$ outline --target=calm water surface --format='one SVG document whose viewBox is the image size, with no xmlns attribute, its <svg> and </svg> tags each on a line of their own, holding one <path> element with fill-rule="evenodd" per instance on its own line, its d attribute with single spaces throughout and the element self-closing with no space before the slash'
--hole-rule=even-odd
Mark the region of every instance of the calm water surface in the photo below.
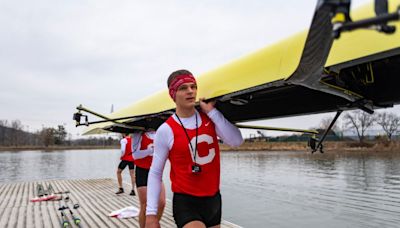
<svg viewBox="0 0 400 228">
<path fill-rule="evenodd" d="M 383 154 L 379 153 L 364 154 L 360 153 L 312 155 L 304 152 L 228 152 L 222 154 L 221 192 L 223 197 L 223 218 L 244 227 L 400 227 L 400 153 Z M 35 180 L 115 177 L 115 173 L 118 162 L 118 150 L 71 150 L 67 151 L 44 152 L 42 151 L 0 152 L 0 183 Z M 128 181 L 127 170 L 124 179 Z M 170 179 L 165 174 L 164 181 Z"/>
</svg>

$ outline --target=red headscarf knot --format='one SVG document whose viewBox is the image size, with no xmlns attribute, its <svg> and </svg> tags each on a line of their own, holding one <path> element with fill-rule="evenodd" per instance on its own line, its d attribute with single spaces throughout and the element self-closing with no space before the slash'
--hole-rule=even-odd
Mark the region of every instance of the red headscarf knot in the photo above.
<svg viewBox="0 0 400 228">
<path fill-rule="evenodd" d="M 178 89 L 182 84 L 187 83 L 195 83 L 196 85 L 196 81 L 193 75 L 191 74 L 185 74 L 177 76 L 171 81 L 171 82 L 169 86 L 169 94 L 174 101 L 175 99 L 176 93 Z"/>
</svg>

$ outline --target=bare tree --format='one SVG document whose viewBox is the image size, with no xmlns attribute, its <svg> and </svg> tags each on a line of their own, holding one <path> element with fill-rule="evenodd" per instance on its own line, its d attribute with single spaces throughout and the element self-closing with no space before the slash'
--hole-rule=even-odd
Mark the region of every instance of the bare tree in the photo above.
<svg viewBox="0 0 400 228">
<path fill-rule="evenodd" d="M 14 120 L 12 121 L 11 122 L 11 128 L 12 130 L 10 134 L 11 144 L 14 146 L 19 146 L 21 143 L 21 139 L 23 139 L 22 133 L 23 127 L 23 126 L 20 120 Z"/>
<path fill-rule="evenodd" d="M 67 135 L 67 133 L 64 126 L 62 125 L 58 125 L 57 129 L 55 129 L 54 134 L 54 141 L 56 145 L 60 145 L 64 143 Z"/>
<path fill-rule="evenodd" d="M 327 129 L 331 123 L 334 118 L 335 117 L 326 117 L 321 120 L 319 128 L 322 129 Z M 338 120 L 336 120 L 336 123 L 332 126 L 331 130 L 335 132 L 336 133 L 340 133 L 341 131 L 340 125 L 340 121 Z"/>
<path fill-rule="evenodd" d="M 376 121 L 378 125 L 380 125 L 385 132 L 389 141 L 391 141 L 393 134 L 394 134 L 399 131 L 400 125 L 400 117 L 393 113 L 392 113 L 383 112 L 378 114 L 377 119 Z"/>
<path fill-rule="evenodd" d="M 7 120 L 0 120 L 0 144 L 1 146 L 5 146 L 5 142 L 7 142 L 6 136 L 7 137 L 6 131 L 7 129 L 6 130 L 7 124 Z"/>
<path fill-rule="evenodd" d="M 40 137 L 42 142 L 45 147 L 48 147 L 50 145 L 54 145 L 54 141 L 55 137 L 54 138 L 55 133 L 55 129 L 53 128 L 43 128 L 40 132 Z"/>
<path fill-rule="evenodd" d="M 374 124 L 375 120 L 375 115 L 371 114 L 358 110 L 347 113 L 345 113 L 347 114 L 343 117 L 345 125 L 352 129 L 355 129 L 360 143 L 364 142 L 366 130 L 372 126 Z"/>
<path fill-rule="evenodd" d="M 8 121 L 6 120 L 0 120 L 0 126 L 7 127 L 8 127 Z"/>
</svg>

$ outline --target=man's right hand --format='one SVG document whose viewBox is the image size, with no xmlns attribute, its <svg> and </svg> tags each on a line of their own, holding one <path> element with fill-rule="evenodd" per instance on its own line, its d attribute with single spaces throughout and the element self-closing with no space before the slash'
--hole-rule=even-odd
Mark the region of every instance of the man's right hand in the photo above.
<svg viewBox="0 0 400 228">
<path fill-rule="evenodd" d="M 156 215 L 147 215 L 146 218 L 146 223 L 145 227 L 148 228 L 160 228 L 160 225 L 158 219 Z"/>
</svg>

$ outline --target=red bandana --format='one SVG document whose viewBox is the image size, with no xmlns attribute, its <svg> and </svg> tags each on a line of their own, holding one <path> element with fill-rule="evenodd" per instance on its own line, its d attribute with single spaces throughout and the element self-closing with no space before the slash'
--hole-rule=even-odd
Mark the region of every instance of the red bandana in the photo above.
<svg viewBox="0 0 400 228">
<path fill-rule="evenodd" d="M 176 93 L 178 89 L 182 84 L 187 83 L 195 83 L 196 85 L 196 81 L 193 75 L 189 74 L 183 74 L 185 75 L 180 75 L 174 78 L 174 80 L 170 83 L 169 90 L 169 94 L 174 101 L 175 99 Z"/>
</svg>

